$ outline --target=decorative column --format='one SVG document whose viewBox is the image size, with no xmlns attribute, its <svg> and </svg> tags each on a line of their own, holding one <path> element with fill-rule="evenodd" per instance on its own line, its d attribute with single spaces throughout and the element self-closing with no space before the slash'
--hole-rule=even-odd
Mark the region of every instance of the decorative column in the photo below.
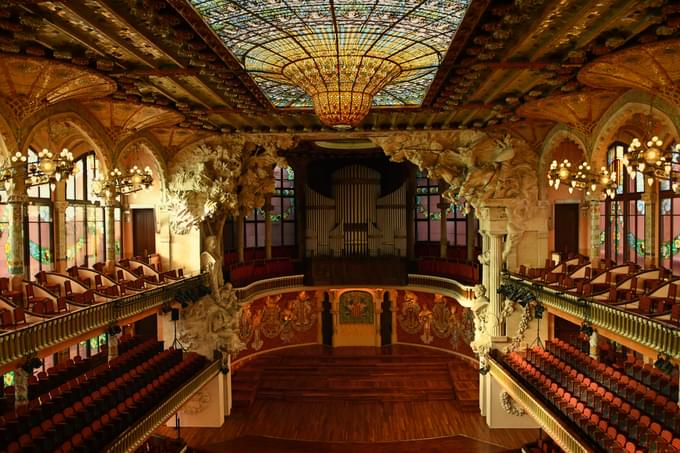
<svg viewBox="0 0 680 453">
<path fill-rule="evenodd" d="M 601 235 L 600 226 L 600 201 L 596 199 L 587 200 L 590 217 L 590 239 L 589 256 L 592 267 L 598 265 L 600 254 L 600 233 Z"/>
<path fill-rule="evenodd" d="M 14 395 L 15 399 L 15 408 L 19 408 L 27 406 L 29 401 L 28 398 L 28 383 L 29 373 L 24 370 L 24 369 L 20 367 L 15 369 L 14 378 L 14 383 L 15 391 Z"/>
<path fill-rule="evenodd" d="M 598 331 L 593 331 L 589 338 L 589 356 L 595 359 L 598 359 L 597 348 L 599 340 L 599 336 L 597 332 Z"/>
<path fill-rule="evenodd" d="M 506 206 L 510 204 L 508 200 L 493 200 L 478 208 L 476 212 L 480 222 L 480 227 L 483 237 L 483 252 L 479 260 L 484 266 L 483 270 L 484 274 L 483 280 L 489 302 L 487 313 L 487 331 L 490 336 L 500 336 L 505 334 L 504 322 L 500 322 L 500 315 L 503 309 L 503 297 L 498 294 L 497 290 L 501 282 L 501 273 L 504 264 L 503 255 L 508 224 Z"/>
<path fill-rule="evenodd" d="M 236 240 L 236 247 L 238 255 L 238 262 L 243 264 L 244 260 L 244 238 L 244 216 L 239 214 L 235 217 Z"/>
<path fill-rule="evenodd" d="M 440 218 L 440 258 L 447 258 L 448 241 L 447 226 L 447 210 L 450 206 L 450 204 L 443 201 L 443 198 L 437 206 L 440 210 L 441 217 Z"/>
<path fill-rule="evenodd" d="M 271 201 L 271 194 L 265 196 L 265 203 L 263 207 L 265 219 L 265 259 L 272 259 L 272 225 L 271 212 L 273 208 Z"/>
<path fill-rule="evenodd" d="M 27 275 L 24 268 L 24 244 L 23 235 L 24 207 L 28 200 L 23 188 L 23 183 L 21 188 L 15 186 L 8 198 L 9 216 L 9 227 L 10 233 L 9 237 L 10 247 L 10 256 L 8 257 L 9 271 L 14 289 L 14 283 L 17 279 L 17 284 L 21 284 L 21 280 Z"/>
<path fill-rule="evenodd" d="M 114 334 L 109 334 L 108 339 L 108 349 L 107 347 L 108 355 L 108 361 L 110 361 L 114 359 L 118 356 L 118 335 Z"/>
<path fill-rule="evenodd" d="M 391 345 L 395 345 L 398 341 L 398 331 L 397 333 L 398 325 L 397 323 L 398 319 L 398 298 L 399 292 L 396 290 L 389 290 L 391 308 L 392 322 L 391 341 Z"/>
<path fill-rule="evenodd" d="M 650 190 L 646 190 L 642 195 L 642 199 L 644 203 L 644 207 L 645 211 L 644 216 L 645 233 L 644 242 L 644 267 L 647 268 L 655 267 L 658 263 L 657 262 L 656 252 L 658 248 L 658 244 L 656 242 L 657 235 L 656 234 L 656 216 L 657 208 L 656 210 L 657 194 L 656 189 L 658 185 L 656 185 Z"/>
<path fill-rule="evenodd" d="M 337 338 L 338 334 L 339 314 L 339 290 L 335 289 L 328 289 L 331 304 L 332 322 L 333 327 L 332 346 L 336 347 Z"/>
<path fill-rule="evenodd" d="M 500 285 L 503 264 L 504 234 L 493 233 L 489 235 L 489 265 L 487 293 L 489 297 L 489 308 L 492 320 L 500 320 L 500 315 L 503 308 L 503 297 L 498 294 L 497 290 Z M 491 336 L 499 336 L 505 334 L 505 327 L 504 322 L 492 321 L 489 325 Z"/>
<path fill-rule="evenodd" d="M 105 202 L 105 232 L 106 242 L 105 246 L 106 265 L 107 269 L 113 269 L 116 260 L 115 247 L 115 220 L 114 199 L 107 199 Z"/>
<path fill-rule="evenodd" d="M 55 272 L 64 272 L 68 266 L 67 259 L 66 232 L 66 214 L 65 212 L 68 206 L 68 202 L 64 201 L 62 196 L 60 200 L 53 203 L 53 213 L 55 237 L 54 247 L 55 267 Z M 55 197 L 59 200 L 59 190 L 55 191 Z"/>
<path fill-rule="evenodd" d="M 382 309 L 382 303 L 384 295 L 384 289 L 376 289 L 372 292 L 374 307 L 375 308 L 374 315 L 375 322 L 374 343 L 375 347 L 381 347 L 382 343 L 381 329 L 382 327 L 381 319 Z"/>
</svg>

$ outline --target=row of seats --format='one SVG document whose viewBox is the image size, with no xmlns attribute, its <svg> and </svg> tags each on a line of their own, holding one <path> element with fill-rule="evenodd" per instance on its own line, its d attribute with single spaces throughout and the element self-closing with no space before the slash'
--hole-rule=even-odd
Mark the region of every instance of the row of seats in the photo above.
<svg viewBox="0 0 680 453">
<path fill-rule="evenodd" d="M 630 388 L 636 393 L 630 394 L 622 394 L 616 393 L 595 379 L 591 379 L 573 369 L 567 364 L 547 351 L 537 348 L 528 352 L 527 361 L 536 367 L 572 394 L 583 400 L 587 406 L 600 416 L 608 420 L 609 425 L 626 434 L 644 447 L 661 435 L 662 431 L 672 433 L 677 431 L 677 421 L 678 407 L 666 409 L 665 404 L 655 404 L 654 398 L 650 399 L 644 393 L 638 397 L 636 388 Z"/>
<path fill-rule="evenodd" d="M 184 361 L 181 350 L 170 349 L 159 353 L 105 385 L 87 395 L 81 400 L 35 426 L 17 440 L 8 444 L 8 452 L 19 451 L 100 451 L 121 432 L 130 426 L 162 398 L 201 368 L 204 362 L 200 356 L 191 353 Z"/>
<path fill-rule="evenodd" d="M 591 441 L 605 451 L 614 453 L 671 452 L 680 451 L 680 438 L 674 437 L 673 432 L 661 429 L 660 425 L 651 423 L 646 426 L 639 414 L 632 413 L 626 417 L 616 411 L 606 414 L 610 419 L 596 410 L 604 407 L 598 392 L 592 393 L 590 386 L 584 391 L 580 385 L 573 394 L 565 384 L 573 382 L 566 370 L 554 380 L 523 358 L 520 354 L 513 352 L 503 357 L 504 362 L 519 374 L 525 382 L 541 393 L 552 406 L 574 422 Z"/>
<path fill-rule="evenodd" d="M 576 347 L 560 339 L 554 339 L 546 343 L 546 349 L 575 368 L 605 383 L 614 382 L 617 386 L 636 385 L 643 387 L 645 392 L 650 390 L 663 396 L 667 399 L 674 402 L 678 402 L 678 376 L 670 376 L 650 365 L 643 366 L 639 363 L 635 366 L 636 360 L 631 357 L 631 362 L 627 362 L 626 369 L 622 369 L 623 373 L 594 359 Z"/>
<path fill-rule="evenodd" d="M 39 426 L 42 421 L 51 418 L 56 414 L 77 403 L 81 403 L 84 398 L 99 388 L 117 380 L 120 376 L 162 351 L 162 344 L 154 340 L 149 340 L 129 350 L 108 363 L 103 364 L 74 379 L 72 379 L 38 398 L 29 402 L 28 406 L 19 408 L 6 414 L 0 418 L 0 445 L 16 440 L 22 435 L 28 433 L 32 427 Z"/>
</svg>

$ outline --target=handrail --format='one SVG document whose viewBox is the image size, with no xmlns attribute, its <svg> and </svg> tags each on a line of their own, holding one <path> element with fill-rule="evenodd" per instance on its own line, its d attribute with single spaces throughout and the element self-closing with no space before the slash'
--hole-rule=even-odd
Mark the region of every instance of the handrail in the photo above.
<svg viewBox="0 0 680 453">
<path fill-rule="evenodd" d="M 156 429 L 175 413 L 197 392 L 220 372 L 221 360 L 216 360 L 176 391 L 170 397 L 166 399 L 158 406 L 140 420 L 136 421 L 133 427 L 129 428 L 121 434 L 110 444 L 105 449 L 106 452 L 116 453 L 131 452 L 139 448 L 142 444 L 151 434 Z"/>
<path fill-rule="evenodd" d="M 83 334 L 132 317 L 147 310 L 155 308 L 173 300 L 177 292 L 203 284 L 206 273 L 197 276 L 191 277 L 160 287 L 123 297 L 107 302 L 98 303 L 82 309 L 68 312 L 57 316 L 0 334 L 0 366 L 6 365 L 27 355 L 69 340 L 77 337 Z"/>
<path fill-rule="evenodd" d="M 680 359 L 680 329 L 652 318 L 626 310 L 622 308 L 571 294 L 561 292 L 557 289 L 535 284 L 515 276 L 503 274 L 503 282 L 522 286 L 535 292 L 538 300 L 544 304 L 547 308 L 557 310 L 582 320 L 587 321 L 595 328 L 601 328 L 629 339 L 656 351 L 663 351 L 673 358 Z"/>
<path fill-rule="evenodd" d="M 472 286 L 465 285 L 455 280 L 443 277 L 415 274 L 408 274 L 408 286 L 414 288 L 431 289 L 435 289 L 445 295 L 456 298 L 463 298 L 469 300 L 473 299 L 473 293 Z M 304 275 L 301 274 L 279 277 L 260 280 L 240 288 L 236 288 L 237 297 L 242 300 L 249 300 L 256 296 L 268 293 L 273 293 L 279 290 L 295 288 L 315 288 L 311 286 L 304 285 Z M 347 285 L 336 285 L 335 286 L 342 287 Z M 320 287 L 325 287 L 329 285 L 320 285 Z"/>
<path fill-rule="evenodd" d="M 571 453 L 592 453 L 593 449 L 576 437 L 555 418 L 551 410 L 543 403 L 528 392 L 498 363 L 492 357 L 489 359 L 490 373 L 515 401 L 519 402 L 529 415 L 540 424 L 542 428 L 564 451 Z"/>
</svg>

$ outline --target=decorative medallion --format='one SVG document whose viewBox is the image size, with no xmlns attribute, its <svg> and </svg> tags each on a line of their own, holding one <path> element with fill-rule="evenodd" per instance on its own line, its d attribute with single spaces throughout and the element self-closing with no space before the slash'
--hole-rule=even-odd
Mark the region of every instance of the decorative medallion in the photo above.
<svg viewBox="0 0 680 453">
<path fill-rule="evenodd" d="M 372 324 L 374 321 L 374 311 L 373 298 L 372 294 L 364 291 L 349 291 L 344 293 L 340 296 L 339 311 L 339 322 L 342 324 Z"/>
<path fill-rule="evenodd" d="M 419 315 L 421 308 L 417 300 L 417 296 L 413 293 L 406 290 L 404 304 L 403 302 L 401 313 L 398 318 L 400 327 L 409 334 L 416 335 L 420 330 L 420 326 Z"/>
<path fill-rule="evenodd" d="M 434 305 L 432 311 L 432 329 L 435 335 L 439 338 L 447 338 L 451 333 L 453 327 L 451 323 L 452 314 L 448 306 L 444 297 L 440 294 L 436 294 L 434 298 Z"/>
<path fill-rule="evenodd" d="M 282 328 L 282 324 L 280 316 L 281 312 L 281 309 L 278 303 L 282 296 L 280 294 L 276 296 L 267 296 L 262 313 L 262 320 L 260 328 L 265 337 L 271 339 L 277 337 L 281 332 Z"/>
</svg>

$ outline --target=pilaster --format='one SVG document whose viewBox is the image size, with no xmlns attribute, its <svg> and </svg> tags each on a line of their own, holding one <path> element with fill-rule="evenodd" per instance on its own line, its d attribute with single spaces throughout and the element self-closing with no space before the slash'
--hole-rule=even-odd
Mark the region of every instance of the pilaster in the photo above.
<svg viewBox="0 0 680 453">
<path fill-rule="evenodd" d="M 27 196 L 19 191 L 17 187 L 8 197 L 9 217 L 9 227 L 10 233 L 9 237 L 10 251 L 8 262 L 9 266 L 9 274 L 13 277 L 17 276 L 22 278 L 26 276 L 24 265 L 24 250 L 23 227 L 25 206 L 28 200 Z"/>
<path fill-rule="evenodd" d="M 645 212 L 644 217 L 645 230 L 644 245 L 644 267 L 649 268 L 656 267 L 657 263 L 657 259 L 656 252 L 658 248 L 658 244 L 656 242 L 657 237 L 656 233 L 657 223 L 657 211 L 656 207 L 658 199 L 656 189 L 643 192 L 642 199 L 644 203 Z"/>
<path fill-rule="evenodd" d="M 59 192 L 57 189 L 55 196 L 60 200 L 53 203 L 54 232 L 55 236 L 54 246 L 55 268 L 55 272 L 64 272 L 68 266 L 67 257 L 66 234 L 66 210 L 69 204 L 61 197 L 59 197 Z M 59 187 L 60 183 L 56 186 Z"/>
<path fill-rule="evenodd" d="M 590 234 L 590 240 L 589 255 L 590 261 L 593 266 L 597 266 L 600 255 L 600 233 L 601 235 L 600 226 L 600 200 L 592 199 L 587 202 L 590 218 L 589 226 Z"/>
</svg>

